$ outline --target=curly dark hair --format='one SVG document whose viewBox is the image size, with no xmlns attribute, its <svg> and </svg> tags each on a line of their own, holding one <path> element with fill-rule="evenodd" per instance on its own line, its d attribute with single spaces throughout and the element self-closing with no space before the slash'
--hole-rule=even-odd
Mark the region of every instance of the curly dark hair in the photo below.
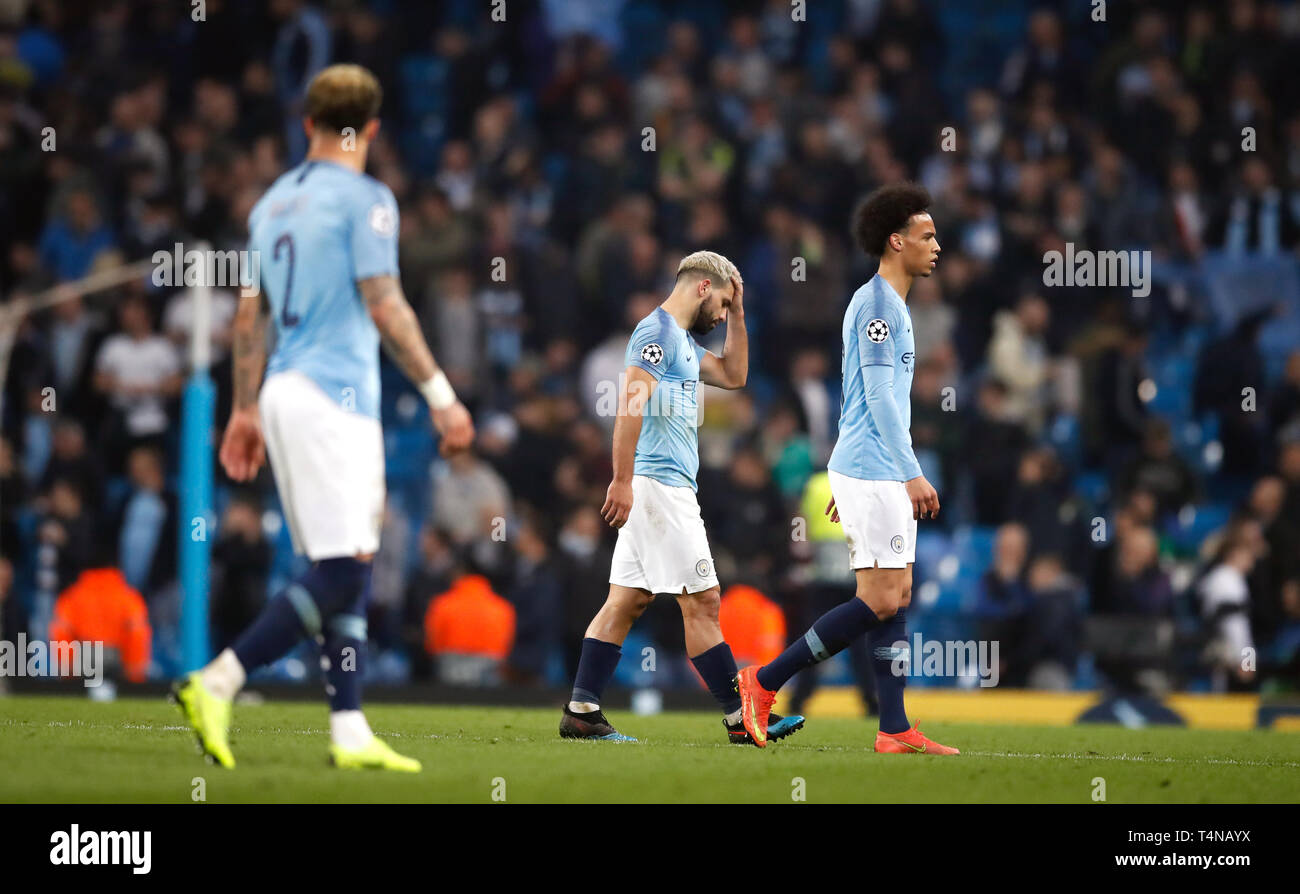
<svg viewBox="0 0 1300 894">
<path fill-rule="evenodd" d="M 852 220 L 852 232 L 855 240 L 866 254 L 878 257 L 883 256 L 890 235 L 905 229 L 913 215 L 927 211 L 932 199 L 926 188 L 914 182 L 904 182 L 879 187 L 860 202 L 854 212 Z"/>
</svg>

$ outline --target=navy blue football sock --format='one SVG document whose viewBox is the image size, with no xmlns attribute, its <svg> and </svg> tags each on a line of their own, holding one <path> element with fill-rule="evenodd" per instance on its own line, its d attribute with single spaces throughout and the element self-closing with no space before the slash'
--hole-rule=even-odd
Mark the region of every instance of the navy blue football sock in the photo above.
<svg viewBox="0 0 1300 894">
<path fill-rule="evenodd" d="M 741 704 L 739 695 L 735 687 L 735 678 L 738 670 L 732 651 L 725 641 L 690 659 L 712 694 L 722 707 L 724 714 L 731 714 L 740 710 Z"/>
<path fill-rule="evenodd" d="M 323 635 L 325 621 L 345 610 L 353 609 L 363 598 L 370 574 L 370 564 L 350 558 L 332 558 L 317 562 L 270 601 L 256 620 L 236 641 L 233 649 L 246 673 L 271 663 L 289 652 L 304 636 L 319 637 Z"/>
<path fill-rule="evenodd" d="M 269 600 L 254 622 L 234 642 L 233 651 L 247 674 L 276 660 L 286 654 L 307 634 L 298 612 L 284 591 Z"/>
<path fill-rule="evenodd" d="M 366 646 L 366 621 L 364 617 L 350 614 L 341 614 L 332 619 L 328 624 L 322 651 L 322 664 L 326 678 L 326 691 L 332 712 L 355 710 L 360 710 L 364 659 Z"/>
<path fill-rule="evenodd" d="M 888 734 L 895 734 L 908 730 L 910 726 L 904 707 L 904 692 L 906 680 L 906 670 L 910 666 L 906 630 L 906 608 L 899 608 L 896 614 L 868 634 L 868 644 L 871 650 L 879 708 L 880 730 Z M 905 661 L 902 667 L 903 673 L 895 673 L 896 661 Z"/>
<path fill-rule="evenodd" d="M 757 672 L 758 683 L 768 690 L 775 692 L 800 670 L 826 660 L 843 649 L 853 640 L 881 623 L 874 611 L 861 600 L 855 597 L 827 612 L 818 619 L 802 638 L 794 642 L 779 656 Z"/>
<path fill-rule="evenodd" d="M 326 620 L 341 612 L 355 610 L 359 600 L 363 599 L 369 583 L 372 568 L 370 563 L 351 558 L 331 558 L 318 561 L 299 579 L 316 604 L 321 618 Z"/>
<path fill-rule="evenodd" d="M 571 696 L 571 701 L 583 703 L 591 703 L 599 705 L 604 688 L 612 677 L 621 656 L 621 648 L 617 645 L 586 636 L 583 644 Z"/>
</svg>

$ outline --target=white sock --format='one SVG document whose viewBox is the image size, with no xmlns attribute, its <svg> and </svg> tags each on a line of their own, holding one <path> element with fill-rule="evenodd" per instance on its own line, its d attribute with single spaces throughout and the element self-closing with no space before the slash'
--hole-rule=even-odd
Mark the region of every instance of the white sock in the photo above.
<svg viewBox="0 0 1300 894">
<path fill-rule="evenodd" d="M 213 696 L 225 700 L 232 700 L 245 683 L 247 674 L 232 649 L 226 648 L 201 671 L 201 681 Z"/>
<path fill-rule="evenodd" d="M 738 710 L 725 715 L 724 718 L 725 722 L 729 725 L 734 725 L 742 720 L 742 709 L 736 709 Z"/>
<path fill-rule="evenodd" d="M 351 750 L 363 748 L 375 737 L 362 711 L 358 710 L 344 710 L 330 713 L 331 740 L 333 744 Z"/>
<path fill-rule="evenodd" d="M 601 706 L 597 703 L 571 701 L 568 706 L 570 711 L 574 713 L 589 713 L 599 711 Z"/>
</svg>

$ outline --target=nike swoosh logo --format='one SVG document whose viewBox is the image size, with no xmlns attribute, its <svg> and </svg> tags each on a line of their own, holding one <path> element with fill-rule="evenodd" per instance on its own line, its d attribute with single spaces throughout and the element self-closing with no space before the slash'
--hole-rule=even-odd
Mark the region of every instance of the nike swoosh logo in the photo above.
<svg viewBox="0 0 1300 894">
<path fill-rule="evenodd" d="M 914 746 L 907 742 L 900 739 L 901 740 L 896 740 L 903 744 L 907 747 L 918 753 L 925 753 L 927 749 L 927 745 L 923 745 L 919 747 Z"/>
</svg>

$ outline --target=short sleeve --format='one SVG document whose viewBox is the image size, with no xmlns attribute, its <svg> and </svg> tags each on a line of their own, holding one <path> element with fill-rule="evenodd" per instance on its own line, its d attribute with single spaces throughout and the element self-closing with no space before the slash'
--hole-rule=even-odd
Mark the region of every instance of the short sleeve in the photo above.
<svg viewBox="0 0 1300 894">
<path fill-rule="evenodd" d="M 858 342 L 859 358 L 859 366 L 884 366 L 891 367 L 895 365 L 897 329 L 899 325 L 897 315 L 890 310 L 884 301 L 872 300 L 863 303 L 858 310 L 855 325 Z"/>
<path fill-rule="evenodd" d="M 675 360 L 675 347 L 669 333 L 656 313 L 640 323 L 632 334 L 625 357 L 625 365 L 639 367 L 649 373 L 658 382 Z"/>
<path fill-rule="evenodd" d="M 710 352 L 691 337 L 690 341 L 695 353 L 696 365 L 698 369 L 704 357 Z"/>
<path fill-rule="evenodd" d="M 351 242 L 355 279 L 359 281 L 377 276 L 398 274 L 398 249 L 399 213 L 395 198 L 387 187 L 380 184 L 364 191 L 354 199 Z"/>
</svg>

